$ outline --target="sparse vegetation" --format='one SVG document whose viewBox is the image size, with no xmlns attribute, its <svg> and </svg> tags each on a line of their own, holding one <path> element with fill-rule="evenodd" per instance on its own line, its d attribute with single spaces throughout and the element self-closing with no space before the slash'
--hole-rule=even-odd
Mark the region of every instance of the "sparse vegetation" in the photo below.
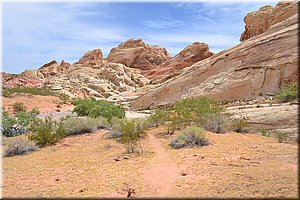
<svg viewBox="0 0 300 200">
<path fill-rule="evenodd" d="M 288 135 L 279 131 L 274 131 L 273 133 L 276 137 L 277 138 L 279 143 L 283 143 L 287 141 L 288 137 Z"/>
<path fill-rule="evenodd" d="M 25 107 L 24 103 L 20 102 L 16 102 L 13 104 L 13 108 L 15 112 L 25 112 L 26 110 L 26 105 Z"/>
<path fill-rule="evenodd" d="M 105 118 L 101 117 L 96 118 L 84 117 L 77 118 L 79 117 L 75 118 L 69 118 L 65 120 L 63 120 L 63 126 L 66 132 L 66 135 L 75 135 L 87 133 L 92 133 L 98 130 L 99 129 L 101 129 L 109 127 L 109 124 Z"/>
<path fill-rule="evenodd" d="M 121 132 L 122 130 L 122 125 L 125 119 L 124 119 L 113 117 L 110 122 L 110 125 L 112 130 L 117 132 Z"/>
<path fill-rule="evenodd" d="M 4 157 L 11 157 L 16 155 L 20 155 L 27 154 L 29 152 L 37 150 L 38 148 L 33 142 L 23 139 L 17 138 L 19 139 L 12 140 L 9 144 L 4 153 Z"/>
<path fill-rule="evenodd" d="M 143 149 L 142 149 L 141 145 L 138 140 L 140 138 L 145 136 L 145 127 L 142 121 L 138 120 L 127 120 L 122 123 L 122 130 L 121 141 L 123 144 L 126 151 L 126 153 L 134 153 L 139 155 L 143 153 Z"/>
<path fill-rule="evenodd" d="M 57 122 L 53 120 L 49 117 L 48 117 L 44 119 L 34 119 L 32 123 L 30 125 L 29 129 L 32 133 L 28 135 L 28 139 L 36 143 L 39 147 L 43 147 L 49 145 L 55 144 L 56 143 L 64 137 L 65 137 L 65 130 L 63 126 L 62 121 L 58 122 Z"/>
<path fill-rule="evenodd" d="M 181 130 L 189 126 L 193 125 L 201 127 L 206 124 L 206 127 L 209 128 L 208 119 L 213 116 L 218 116 L 223 112 L 223 108 L 219 104 L 213 100 L 206 97 L 199 97 L 197 98 L 193 98 L 180 100 L 175 103 L 175 105 L 167 109 L 159 110 L 152 114 L 148 119 L 149 123 L 153 125 L 153 126 L 157 126 L 161 124 L 165 124 L 167 126 L 167 130 L 168 134 L 173 134 L 177 130 Z"/>
<path fill-rule="evenodd" d="M 185 129 L 179 134 L 175 140 L 171 141 L 170 146 L 173 146 L 171 147 L 177 149 L 182 148 L 188 146 L 205 146 L 209 144 L 208 140 L 204 131 L 202 128 L 192 126 Z"/>
<path fill-rule="evenodd" d="M 262 135 L 262 136 L 269 137 L 270 137 L 270 131 L 266 129 L 261 129 L 260 131 Z"/>
<path fill-rule="evenodd" d="M 157 127 L 162 124 L 166 122 L 168 118 L 168 114 L 167 110 L 163 110 L 157 109 L 159 110 L 156 110 L 147 118 L 149 125 L 153 127 Z"/>
<path fill-rule="evenodd" d="M 288 85 L 283 87 L 280 92 L 276 97 L 279 101 L 284 102 L 288 102 L 298 99 L 298 84 L 295 82 L 293 82 Z"/>
<path fill-rule="evenodd" d="M 238 133 L 246 133 L 247 131 L 247 129 L 245 128 L 249 127 L 249 125 L 246 120 L 248 119 L 244 117 L 240 118 L 236 118 L 232 119 L 232 122 L 233 130 Z"/>
<path fill-rule="evenodd" d="M 27 132 L 28 125 L 34 120 L 39 112 L 38 110 L 34 108 L 29 112 L 19 112 L 14 116 L 10 117 L 8 113 L 9 112 L 3 112 L 2 115 L 2 123 L 1 127 L 2 131 L 2 134 L 7 137 L 12 137 L 16 136 L 21 135 Z"/>
<path fill-rule="evenodd" d="M 29 87 L 17 87 L 15 88 L 3 88 L 2 91 L 2 95 L 6 97 L 11 97 L 11 95 L 16 93 L 17 94 L 22 93 L 36 95 L 49 96 L 53 96 L 54 94 L 53 92 L 48 89 L 44 88 L 40 88 L 34 87 L 35 88 Z"/>
<path fill-rule="evenodd" d="M 107 119 L 109 122 L 113 117 L 120 118 L 124 118 L 125 116 L 125 111 L 123 107 L 114 103 L 105 101 L 98 101 L 94 98 L 87 98 L 85 99 L 81 99 L 73 100 L 73 104 L 75 105 L 73 112 L 80 116 L 87 116 L 95 118 L 98 117 L 103 117 Z"/>
<path fill-rule="evenodd" d="M 219 113 L 211 113 L 213 114 L 208 115 L 206 119 L 206 121 L 203 126 L 205 130 L 217 133 L 223 133 L 227 131 L 228 129 L 227 124 L 228 124 L 227 120 L 227 116 Z"/>
<path fill-rule="evenodd" d="M 70 102 L 70 96 L 66 94 L 61 92 L 60 94 L 59 92 L 59 98 L 62 104 L 66 104 L 66 103 Z"/>
</svg>

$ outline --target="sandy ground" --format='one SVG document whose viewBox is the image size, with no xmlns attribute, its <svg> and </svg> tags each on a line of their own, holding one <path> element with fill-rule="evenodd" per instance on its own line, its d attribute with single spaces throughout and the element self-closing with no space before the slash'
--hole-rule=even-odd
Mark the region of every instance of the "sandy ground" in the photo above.
<svg viewBox="0 0 300 200">
<path fill-rule="evenodd" d="M 291 197 L 296 198 L 298 193 L 297 152 L 297 145 L 278 143 L 275 138 L 264 137 L 253 134 L 247 134 L 229 133 L 223 134 L 207 133 L 211 145 L 199 148 L 187 148 L 176 150 L 167 145 L 174 136 L 168 136 L 164 134 L 164 126 L 148 130 L 148 136 L 140 141 L 145 154 L 138 156 L 124 154 L 124 147 L 118 141 L 104 138 L 105 130 L 90 134 L 68 137 L 64 139 L 56 145 L 44 148 L 27 155 L 3 158 L 3 197 L 127 197 L 126 187 L 136 190 L 132 197 L 236 197 L 240 198 L 251 197 Z M 119 157 L 119 161 L 114 160 Z"/>
<path fill-rule="evenodd" d="M 41 113 L 48 112 L 52 112 L 58 109 L 62 112 L 68 111 L 72 110 L 74 106 L 71 104 L 64 104 L 59 108 L 57 108 L 57 102 L 59 101 L 59 97 L 53 96 L 45 96 L 35 95 L 21 94 L 10 98 L 6 97 L 1 97 L 2 99 L 2 106 L 4 110 L 4 111 L 8 111 L 10 113 L 14 112 L 13 111 L 13 104 L 16 102 L 23 102 L 26 108 L 26 111 L 29 111 L 34 108 L 38 109 Z"/>
</svg>

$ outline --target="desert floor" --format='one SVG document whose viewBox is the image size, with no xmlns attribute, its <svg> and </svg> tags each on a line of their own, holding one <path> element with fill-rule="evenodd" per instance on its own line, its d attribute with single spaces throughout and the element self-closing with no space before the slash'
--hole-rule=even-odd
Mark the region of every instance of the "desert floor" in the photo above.
<svg viewBox="0 0 300 200">
<path fill-rule="evenodd" d="M 208 146 L 197 148 L 172 149 L 168 144 L 175 137 L 164 134 L 164 126 L 147 130 L 147 137 L 140 141 L 143 148 L 143 155 L 126 155 L 122 144 L 116 140 L 103 138 L 107 130 L 101 130 L 96 133 L 67 137 L 55 145 L 44 148 L 26 155 L 3 158 L 3 197 L 127 197 L 129 188 L 135 190 L 133 197 L 272 197 L 297 197 L 298 191 L 297 155 L 298 147 L 294 144 L 280 143 L 274 138 L 266 137 L 253 134 L 243 134 L 233 133 L 219 134 L 206 132 L 211 144 Z M 4 138 L 3 148 L 4 150 L 10 138 Z"/>
</svg>

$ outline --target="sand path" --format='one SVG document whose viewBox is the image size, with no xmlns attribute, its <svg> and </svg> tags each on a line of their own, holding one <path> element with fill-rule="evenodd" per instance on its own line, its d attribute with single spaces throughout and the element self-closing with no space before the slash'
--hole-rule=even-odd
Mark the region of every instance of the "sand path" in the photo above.
<svg viewBox="0 0 300 200">
<path fill-rule="evenodd" d="M 169 197 L 175 195 L 175 191 L 174 189 L 176 185 L 176 181 L 180 176 L 180 169 L 176 166 L 175 161 L 173 161 L 166 150 L 161 143 L 154 135 L 150 133 L 149 135 L 148 141 L 155 154 L 155 156 L 147 171 L 144 174 L 144 179 L 145 185 L 148 185 L 150 190 L 155 192 L 150 196 L 157 197 Z"/>
</svg>

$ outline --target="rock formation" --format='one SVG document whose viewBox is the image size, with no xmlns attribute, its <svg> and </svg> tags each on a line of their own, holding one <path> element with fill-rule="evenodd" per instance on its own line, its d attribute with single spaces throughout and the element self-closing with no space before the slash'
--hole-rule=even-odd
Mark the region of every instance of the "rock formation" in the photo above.
<svg viewBox="0 0 300 200">
<path fill-rule="evenodd" d="M 185 48 L 173 58 L 169 59 L 161 64 L 156 68 L 151 70 L 144 75 L 148 78 L 153 80 L 150 80 L 154 83 L 160 83 L 165 81 L 175 76 L 180 74 L 182 71 L 182 69 L 188 67 L 197 62 L 207 58 L 213 55 L 213 53 L 209 51 L 208 45 L 204 43 L 194 42 L 194 43 L 190 45 Z"/>
<path fill-rule="evenodd" d="M 149 46 L 151 45 L 145 43 L 140 39 L 130 39 L 116 47 L 111 50 L 107 58 L 109 62 L 118 63 L 120 63 L 126 65 L 127 67 L 140 69 L 143 70 L 147 70 L 156 68 L 159 65 L 165 61 L 169 58 L 167 50 L 158 46 Z"/>
<path fill-rule="evenodd" d="M 244 19 L 245 24 L 245 30 L 243 34 L 241 36 L 240 41 L 243 41 L 255 36 L 256 36 L 268 30 L 271 26 L 275 24 L 283 21 L 297 13 L 299 1 L 297 4 L 295 1 L 286 1 L 284 2 L 279 2 L 275 7 L 271 6 L 264 6 L 262 7 L 257 11 L 249 13 Z"/>
<path fill-rule="evenodd" d="M 135 110 L 174 103 L 177 99 L 198 96 L 208 96 L 220 100 L 230 100 L 251 98 L 262 95 L 274 95 L 278 93 L 281 86 L 288 82 L 297 80 L 299 75 L 298 68 L 298 13 L 277 24 L 271 26 L 263 33 L 244 41 L 239 45 L 196 63 L 190 67 L 184 69 L 183 73 L 170 81 L 166 82 L 156 89 L 139 97 L 132 105 L 131 109 Z"/>
<path fill-rule="evenodd" d="M 43 79 L 48 77 L 57 75 L 62 74 L 71 66 L 70 64 L 65 62 L 66 61 L 62 61 L 61 64 L 58 64 L 56 60 L 54 60 L 50 62 L 46 64 L 45 64 L 42 66 L 37 70 L 36 71 L 37 76 Z"/>
<path fill-rule="evenodd" d="M 134 69 L 129 68 L 122 64 L 118 63 L 106 63 L 97 68 L 93 67 L 86 67 L 86 65 L 79 64 L 75 64 L 71 67 L 64 73 L 60 75 L 48 78 L 44 85 L 49 88 L 53 90 L 63 92 L 71 96 L 92 96 L 100 98 L 106 98 L 124 91 L 134 90 L 135 88 L 143 86 L 149 83 L 149 80 L 140 74 L 140 70 Z"/>
<path fill-rule="evenodd" d="M 100 49 L 96 49 L 91 51 L 90 51 L 84 54 L 84 56 L 77 62 L 75 63 L 78 64 L 82 64 L 83 66 L 96 65 L 101 65 L 103 62 L 103 58 L 102 51 Z"/>
<path fill-rule="evenodd" d="M 26 71 L 25 73 L 17 74 L 11 74 L 3 72 L 1 72 L 2 82 L 2 87 L 6 88 L 25 87 L 42 87 L 43 83 L 43 81 L 34 75 L 31 76 L 26 74 Z"/>
</svg>

